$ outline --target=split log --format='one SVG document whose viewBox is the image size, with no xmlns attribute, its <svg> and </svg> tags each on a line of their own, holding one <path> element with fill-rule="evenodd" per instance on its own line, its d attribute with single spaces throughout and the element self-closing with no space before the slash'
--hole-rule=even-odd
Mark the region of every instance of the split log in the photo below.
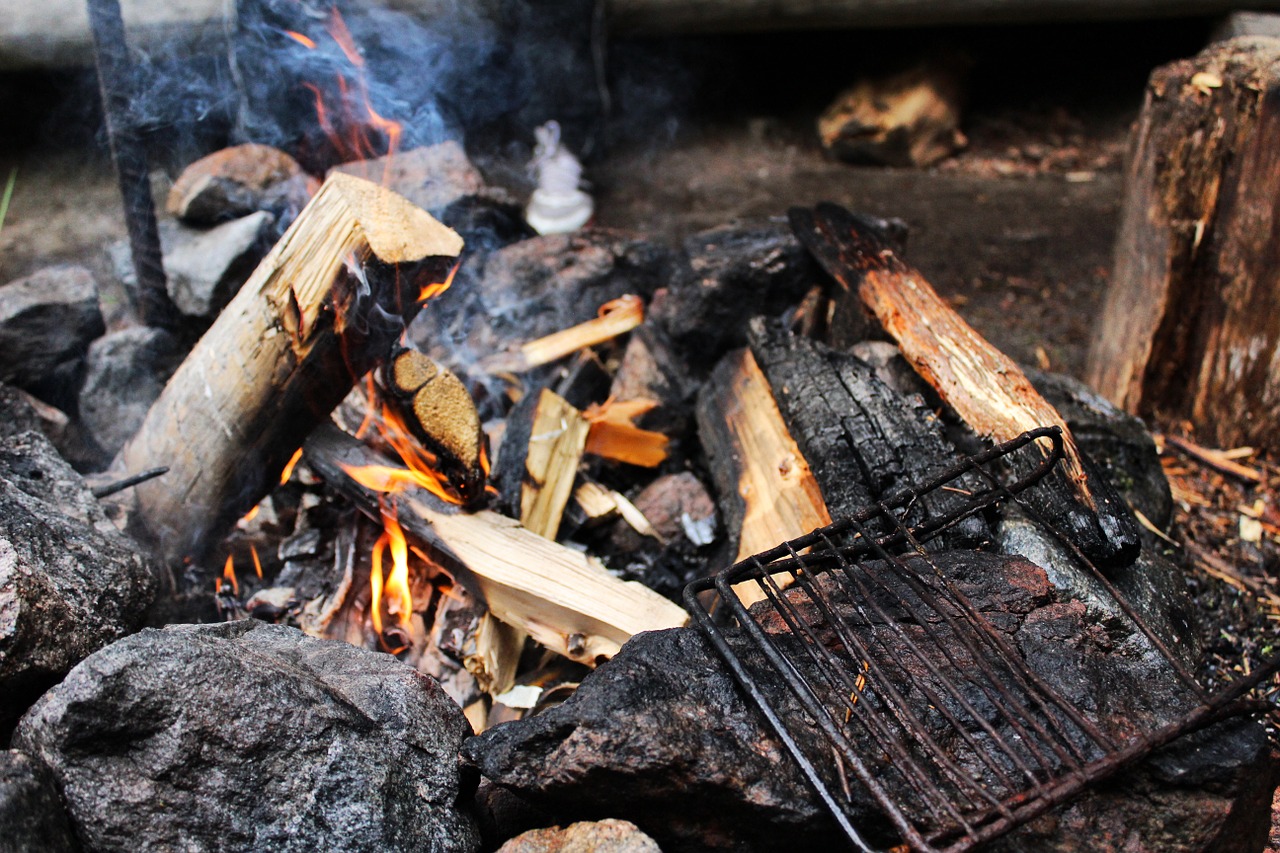
<svg viewBox="0 0 1280 853">
<path fill-rule="evenodd" d="M 523 448 L 507 447 L 504 452 L 523 458 L 523 475 L 519 485 L 519 520 L 530 531 L 549 540 L 555 540 L 581 462 L 589 425 L 578 410 L 553 392 L 543 389 L 537 396 Z M 474 639 L 476 648 L 467 658 L 466 665 L 486 692 L 496 696 L 508 690 L 513 685 L 526 634 L 496 618 L 491 611 L 482 616 Z M 522 429 L 508 432 L 509 439 L 526 433 Z"/>
<path fill-rule="evenodd" d="M 1210 47 L 1195 58 L 1171 63 L 1153 72 L 1132 141 L 1112 284 L 1092 342 L 1086 379 L 1105 396 L 1129 411 L 1167 424 L 1189 419 L 1202 441 L 1227 447 L 1249 443 L 1280 450 L 1275 424 L 1280 418 L 1280 43 L 1272 39 L 1236 39 Z"/>
<path fill-rule="evenodd" d="M 813 460 L 813 471 L 832 517 L 851 515 L 900 490 L 924 483 L 941 469 L 952 464 L 960 455 L 943 434 L 941 422 L 917 394 L 913 401 L 897 393 L 875 376 L 874 368 L 855 356 L 834 351 L 812 340 L 790 334 L 781 324 L 758 318 L 750 325 L 751 348 L 771 387 L 777 404 L 805 458 Z M 973 516 L 938 537 L 942 549 L 973 548 L 992 540 L 991 532 L 981 518 Z M 916 524 L 956 511 L 962 502 L 961 494 L 944 490 L 923 495 L 909 517 Z M 983 484 L 961 481 L 955 485 L 977 492 Z"/>
<path fill-rule="evenodd" d="M 305 457 L 312 469 L 371 517 L 381 518 L 380 501 L 392 506 L 410 543 L 451 574 L 503 621 L 522 630 L 547 648 L 581 663 L 593 665 L 612 656 L 635 633 L 686 624 L 685 610 L 641 585 L 616 579 L 596 560 L 538 535 L 510 518 L 488 510 L 471 513 L 443 504 L 422 490 L 412 489 L 387 497 L 354 481 L 344 468 L 387 464 L 385 459 L 333 426 L 318 428 L 306 442 Z"/>
<path fill-rule="evenodd" d="M 311 429 L 329 415 L 357 378 L 373 366 L 417 312 L 423 287 L 443 279 L 463 247 L 459 236 L 396 194 L 350 175 L 332 175 L 184 361 L 152 407 L 139 430 L 117 459 L 126 471 L 166 464 L 169 474 L 136 489 L 140 518 L 166 558 L 173 562 L 192 554 L 257 502 Z"/>
<path fill-rule="evenodd" d="M 696 413 L 700 438 L 725 516 L 725 528 L 737 542 L 735 563 L 832 522 L 824 498 L 808 462 L 788 430 L 768 382 L 749 349 L 728 354 L 714 370 L 699 397 Z M 763 597 L 753 582 L 736 585 L 740 597 L 748 604 Z"/>
<path fill-rule="evenodd" d="M 976 435 L 999 443 L 1038 427 L 1056 425 L 1063 430 L 1066 457 L 1044 484 L 1028 492 L 1027 500 L 1057 525 L 1089 557 L 1103 565 L 1128 565 L 1140 551 L 1139 526 L 1122 499 L 1079 450 L 1063 418 L 1036 390 L 1014 362 L 984 339 L 941 299 L 921 273 L 902 261 L 880 236 L 876 227 L 836 205 L 822 204 L 811 210 L 795 208 L 788 213 L 797 235 L 833 277 L 859 298 L 897 343 L 905 358 Z"/>
</svg>

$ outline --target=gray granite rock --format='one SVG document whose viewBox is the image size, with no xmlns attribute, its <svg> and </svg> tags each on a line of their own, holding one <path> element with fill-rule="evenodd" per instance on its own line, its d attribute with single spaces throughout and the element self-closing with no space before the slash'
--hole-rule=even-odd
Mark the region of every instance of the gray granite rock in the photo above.
<svg viewBox="0 0 1280 853">
<path fill-rule="evenodd" d="M 63 265 L 47 268 L 22 279 L 0 286 L 0 380 L 31 391 L 59 408 L 68 409 L 68 401 L 73 401 L 86 350 L 91 341 L 102 334 L 105 327 L 98 300 L 97 286 L 90 271 L 78 266 Z"/>
<path fill-rule="evenodd" d="M 183 239 L 174 241 L 165 253 L 164 264 L 168 277 L 167 290 L 176 307 L 186 316 L 210 319 L 216 316 L 235 294 L 270 247 L 275 217 L 267 211 L 260 211 L 226 222 L 201 233 L 182 228 Z"/>
<path fill-rule="evenodd" d="M 0 440 L 0 737 L 38 696 L 86 656 L 137 628 L 154 595 L 153 567 L 130 540 L 118 532 L 80 478 L 38 432 L 24 432 Z"/>
<path fill-rule="evenodd" d="M 136 327 L 111 333 L 94 342 L 89 351 L 87 368 L 79 403 L 81 420 L 95 441 L 111 456 L 119 451 L 141 424 L 150 406 L 159 395 L 185 354 L 174 336 L 160 329 Z"/>
<path fill-rule="evenodd" d="M 458 769 L 457 748 L 471 728 L 437 683 L 387 655 L 308 637 L 295 629 L 248 621 L 144 630 L 90 656 L 36 704 L 19 724 L 14 744 L 47 763 L 64 791 L 72 821 L 86 846 L 98 851 L 327 850 L 362 851 L 408 850 L 473 851 L 480 843 L 473 818 L 462 808 L 472 791 Z"/>
<path fill-rule="evenodd" d="M 47 768 L 19 750 L 0 751 L 0 853 L 69 853 L 80 850 L 52 777 Z"/>
</svg>

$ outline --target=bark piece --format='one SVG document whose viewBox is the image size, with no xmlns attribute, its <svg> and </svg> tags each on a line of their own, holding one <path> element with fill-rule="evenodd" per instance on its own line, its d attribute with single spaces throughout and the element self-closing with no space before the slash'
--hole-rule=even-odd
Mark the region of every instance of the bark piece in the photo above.
<svg viewBox="0 0 1280 853">
<path fill-rule="evenodd" d="M 0 380 L 28 390 L 60 408 L 70 410 L 87 346 L 105 331 L 96 284 L 91 273 L 82 267 L 66 265 L 48 268 L 0 287 Z"/>
<path fill-rule="evenodd" d="M 905 358 L 979 438 L 1004 441 L 1036 427 L 1055 425 L 1062 427 L 1066 457 L 1044 483 L 1027 492 L 1027 500 L 1054 522 L 1089 556 L 1101 565 L 1128 565 L 1140 550 L 1139 526 L 1119 496 L 1079 450 L 1060 414 L 1039 394 L 1016 364 L 984 339 L 945 303 L 919 272 L 905 263 L 883 242 L 874 226 L 836 205 L 824 204 L 812 210 L 796 208 L 788 213 L 797 234 L 833 277 L 863 302 L 897 342 Z"/>
<path fill-rule="evenodd" d="M 0 732 L 7 731 L 29 704 L 87 655 L 138 628 L 157 589 L 152 566 L 133 543 L 120 534 L 82 482 L 40 433 L 25 432 L 0 440 Z"/>
<path fill-rule="evenodd" d="M 48 853 L 74 853 L 80 849 L 53 778 L 48 769 L 28 755 L 18 750 L 0 751 L 0 826 L 4 826 L 4 835 L 0 839 L 0 850 L 4 853 L 23 853 L 27 851 L 44 851 Z"/>
<path fill-rule="evenodd" d="M 1090 384 L 1126 410 L 1166 422 L 1189 419 L 1204 443 L 1226 447 L 1248 444 L 1280 449 L 1275 426 L 1280 414 L 1280 169 L 1280 41 L 1245 37 L 1213 45 L 1196 57 L 1164 65 L 1152 73 L 1131 146 L 1112 284 L 1091 344 L 1086 377 Z"/>
<path fill-rule="evenodd" d="M 615 654 L 624 642 L 638 632 L 685 624 L 687 616 L 683 609 L 639 584 L 621 581 L 610 575 L 598 561 L 539 536 L 508 517 L 489 511 L 470 513 L 443 505 L 421 490 L 411 489 L 382 499 L 396 507 L 397 516 L 407 538 L 462 583 L 501 620 L 524 631 L 548 648 L 576 661 L 592 665 Z M 379 494 L 351 479 L 345 470 L 365 465 L 386 465 L 386 460 L 335 428 L 317 429 L 307 441 L 306 458 L 314 471 L 350 498 L 364 513 L 380 518 Z"/>
<path fill-rule="evenodd" d="M 79 836 L 94 850 L 248 849 L 369 851 L 395 849 L 475 850 L 479 840 L 472 817 L 457 806 L 465 791 L 455 754 L 469 728 L 460 711 L 435 682 L 387 655 L 308 637 L 296 630 L 247 620 L 226 624 L 149 629 L 114 644 L 82 663 L 23 718 L 15 743 L 50 766 L 64 793 Z"/>
<path fill-rule="evenodd" d="M 166 464 L 170 474 L 137 489 L 140 516 L 169 561 L 198 552 L 208 540 L 257 502 L 313 426 L 325 418 L 402 330 L 398 319 L 412 319 L 425 284 L 441 281 L 463 246 L 457 235 L 399 196 L 360 179 L 338 174 L 329 179 L 182 364 L 117 460 L 130 470 Z"/>
<path fill-rule="evenodd" d="M 299 164 L 288 154 L 270 146 L 254 143 L 248 143 L 219 150 L 188 165 L 170 189 L 166 204 L 166 211 L 187 223 L 209 225 L 266 211 L 291 220 L 318 187 L 318 183 L 305 174 Z"/>
<path fill-rule="evenodd" d="M 896 492 L 928 481 L 934 474 L 955 462 L 959 454 L 944 436 L 941 423 L 921 398 L 902 397 L 877 378 L 872 367 L 854 356 L 836 352 L 808 339 L 792 335 L 779 325 L 758 317 L 751 325 L 752 349 L 773 391 L 775 399 L 805 458 L 814 460 L 813 471 L 832 517 L 852 514 Z M 939 548 L 976 548 L 992 538 L 983 520 L 975 515 L 939 537 Z M 941 490 L 924 496 L 910 519 L 914 524 L 955 511 L 963 502 L 963 495 Z M 979 491 L 981 483 L 962 479 L 955 486 Z"/>
</svg>

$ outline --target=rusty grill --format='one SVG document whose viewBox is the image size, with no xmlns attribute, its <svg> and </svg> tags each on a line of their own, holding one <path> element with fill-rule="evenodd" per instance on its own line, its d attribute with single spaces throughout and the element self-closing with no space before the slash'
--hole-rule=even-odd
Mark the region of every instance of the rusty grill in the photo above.
<svg viewBox="0 0 1280 853">
<path fill-rule="evenodd" d="M 1208 695 L 1097 568 L 1073 548 L 1074 557 L 1098 579 L 1163 656 L 1189 693 L 1188 710 L 1172 723 L 1123 738 L 1106 730 L 1037 674 L 1004 635 L 943 570 L 925 545 L 966 518 L 1009 501 L 1047 530 L 1053 530 L 1020 496 L 1041 481 L 1064 456 L 1060 429 L 1037 429 L 961 462 L 920 487 L 906 490 L 826 527 L 745 560 L 685 589 L 685 604 L 857 850 L 903 842 L 920 851 L 962 851 L 1009 831 L 1173 740 L 1227 716 L 1261 709 L 1246 694 L 1280 667 L 1277 659 L 1213 696 Z M 927 497 L 942 490 L 965 498 L 948 513 L 929 515 L 922 510 Z M 742 594 L 755 589 L 764 600 L 749 611 Z M 1001 482 L 1010 470 L 1024 472 L 1008 485 Z"/>
</svg>

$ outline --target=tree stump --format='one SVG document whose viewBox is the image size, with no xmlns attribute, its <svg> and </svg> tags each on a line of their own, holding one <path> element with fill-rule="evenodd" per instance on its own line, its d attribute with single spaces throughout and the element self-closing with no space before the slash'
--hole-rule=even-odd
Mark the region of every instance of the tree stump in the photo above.
<svg viewBox="0 0 1280 853">
<path fill-rule="evenodd" d="M 1280 415 L 1280 39 L 1240 38 L 1213 45 L 1195 58 L 1167 64 L 1152 74 L 1131 144 L 1121 225 L 1115 252 L 1114 280 L 1091 346 L 1087 379 L 1097 390 L 1131 412 L 1165 423 L 1189 419 L 1201 441 L 1224 446 L 1251 444 L 1280 449 L 1280 435 L 1273 427 Z"/>
</svg>

